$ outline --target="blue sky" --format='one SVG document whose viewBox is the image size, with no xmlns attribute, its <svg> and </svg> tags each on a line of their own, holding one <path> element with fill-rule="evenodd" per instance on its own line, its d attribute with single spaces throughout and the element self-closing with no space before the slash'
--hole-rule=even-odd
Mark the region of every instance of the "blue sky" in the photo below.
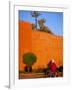
<svg viewBox="0 0 72 90">
<path fill-rule="evenodd" d="M 40 11 L 40 15 L 41 14 L 38 18 L 38 19 L 42 19 L 42 18 L 46 19 L 45 25 L 49 27 L 52 32 L 57 35 L 63 36 L 63 13 L 61 12 L 50 12 Z M 19 10 L 19 20 L 31 22 L 29 23 L 35 23 L 35 17 L 34 19 L 31 15 L 31 11 L 29 11 Z"/>
</svg>

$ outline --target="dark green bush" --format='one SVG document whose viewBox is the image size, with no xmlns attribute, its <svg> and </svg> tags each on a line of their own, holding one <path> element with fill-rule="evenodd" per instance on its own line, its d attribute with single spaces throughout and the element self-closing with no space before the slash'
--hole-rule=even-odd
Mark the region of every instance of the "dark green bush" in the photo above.
<svg viewBox="0 0 72 90">
<path fill-rule="evenodd" d="M 29 52 L 23 55 L 23 63 L 27 65 L 27 66 L 31 66 L 35 63 L 37 58 L 36 55 L 31 52 Z"/>
</svg>

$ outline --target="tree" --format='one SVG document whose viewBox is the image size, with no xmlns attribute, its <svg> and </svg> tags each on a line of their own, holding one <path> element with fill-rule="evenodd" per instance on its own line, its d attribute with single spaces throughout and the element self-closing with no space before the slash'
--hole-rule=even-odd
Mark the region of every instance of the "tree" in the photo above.
<svg viewBox="0 0 72 90">
<path fill-rule="evenodd" d="M 26 64 L 26 71 L 30 72 L 31 70 L 32 72 L 32 66 L 36 61 L 37 58 L 36 55 L 31 52 L 27 52 L 29 53 L 25 53 L 23 56 L 23 63 Z"/>
<path fill-rule="evenodd" d="M 32 17 L 36 18 L 35 19 L 35 23 L 36 27 L 37 30 L 37 19 L 40 14 L 38 11 L 32 11 L 31 13 Z"/>
<path fill-rule="evenodd" d="M 37 21 L 39 22 L 38 23 L 41 31 L 43 31 L 44 25 L 44 23 L 47 21 L 45 19 L 41 19 Z"/>
<path fill-rule="evenodd" d="M 45 19 L 42 19 L 38 20 L 38 25 L 39 23 L 40 30 L 48 33 L 53 34 L 49 28 L 47 28 L 49 27 L 44 25 L 44 23 L 47 21 Z"/>
<path fill-rule="evenodd" d="M 32 23 L 31 26 L 32 24 L 32 30 L 36 29 L 36 25 Z"/>
</svg>

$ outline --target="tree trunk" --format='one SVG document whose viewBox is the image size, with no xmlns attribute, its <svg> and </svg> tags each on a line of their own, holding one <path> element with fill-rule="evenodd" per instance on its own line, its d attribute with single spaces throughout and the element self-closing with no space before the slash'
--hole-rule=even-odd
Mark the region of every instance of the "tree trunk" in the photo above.
<svg viewBox="0 0 72 90">
<path fill-rule="evenodd" d="M 32 67 L 31 66 L 27 66 L 24 68 L 25 72 L 29 72 L 27 73 L 32 72 Z"/>
<path fill-rule="evenodd" d="M 37 30 L 37 18 L 35 18 L 36 28 Z"/>
</svg>

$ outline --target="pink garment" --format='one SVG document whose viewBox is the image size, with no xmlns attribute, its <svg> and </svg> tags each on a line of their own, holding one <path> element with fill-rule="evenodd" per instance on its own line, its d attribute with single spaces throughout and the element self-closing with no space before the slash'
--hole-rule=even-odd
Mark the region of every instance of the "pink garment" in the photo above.
<svg viewBox="0 0 72 90">
<path fill-rule="evenodd" d="M 55 63 L 52 63 L 51 66 L 51 70 L 54 74 L 56 71 L 57 67 Z"/>
</svg>

